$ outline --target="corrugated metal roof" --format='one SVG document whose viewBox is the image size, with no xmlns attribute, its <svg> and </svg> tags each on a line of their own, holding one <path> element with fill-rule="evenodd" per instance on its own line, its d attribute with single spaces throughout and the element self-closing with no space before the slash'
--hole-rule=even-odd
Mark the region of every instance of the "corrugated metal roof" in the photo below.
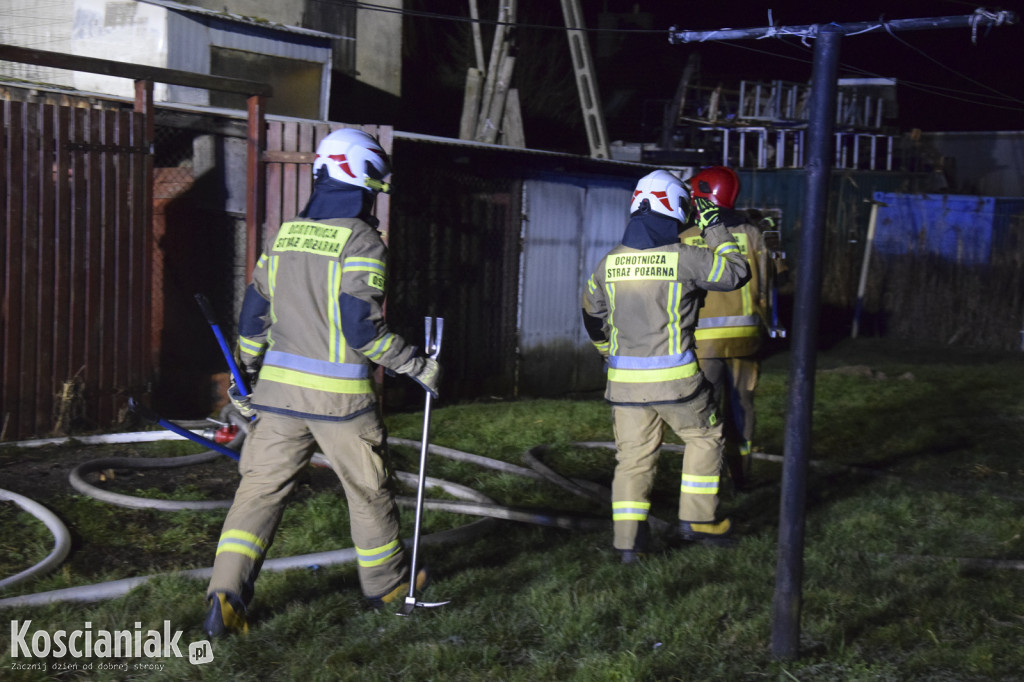
<svg viewBox="0 0 1024 682">
<path fill-rule="evenodd" d="M 549 157 L 560 157 L 569 160 L 582 160 L 624 168 L 644 170 L 649 171 L 660 167 L 655 165 L 611 159 L 596 159 L 592 157 L 568 153 L 527 148 L 511 147 L 505 145 L 482 142 L 394 130 L 394 138 L 427 143 L 463 147 L 471 149 L 488 150 L 513 154 L 533 155 Z"/>
<path fill-rule="evenodd" d="M 144 3 L 163 7 L 170 10 L 211 17 L 223 20 L 252 26 L 328 40 L 355 40 L 354 37 L 339 35 L 257 19 L 224 11 L 217 11 L 183 4 L 169 0 L 136 0 Z"/>
</svg>

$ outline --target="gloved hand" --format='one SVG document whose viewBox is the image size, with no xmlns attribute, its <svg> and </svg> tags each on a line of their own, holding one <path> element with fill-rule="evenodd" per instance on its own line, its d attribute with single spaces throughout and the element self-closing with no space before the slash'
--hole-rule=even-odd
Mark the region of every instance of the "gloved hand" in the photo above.
<svg viewBox="0 0 1024 682">
<path fill-rule="evenodd" d="M 258 416 L 258 411 L 252 406 L 250 396 L 242 394 L 235 382 L 232 376 L 227 392 L 227 394 L 232 404 L 244 418 L 251 420 Z"/>
<path fill-rule="evenodd" d="M 410 377 L 418 383 L 435 398 L 439 398 L 439 384 L 441 376 L 441 368 L 436 359 L 423 356 L 419 356 L 411 359 L 396 368 L 396 372 Z"/>
<path fill-rule="evenodd" d="M 710 226 L 721 223 L 726 227 L 734 227 L 743 224 L 744 220 L 743 216 L 739 212 L 726 208 L 717 206 L 710 200 L 704 197 L 696 197 L 694 200 L 694 205 L 697 212 L 696 223 L 700 227 L 702 234 Z"/>
</svg>

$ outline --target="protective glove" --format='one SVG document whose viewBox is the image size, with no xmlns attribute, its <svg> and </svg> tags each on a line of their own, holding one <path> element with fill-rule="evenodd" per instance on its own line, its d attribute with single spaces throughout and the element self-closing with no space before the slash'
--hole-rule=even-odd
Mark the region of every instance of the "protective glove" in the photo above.
<svg viewBox="0 0 1024 682">
<path fill-rule="evenodd" d="M 418 383 L 435 398 L 439 398 L 439 392 L 438 388 L 441 376 L 441 368 L 437 360 L 422 355 L 411 359 L 394 369 L 397 373 L 406 375 Z"/>
<path fill-rule="evenodd" d="M 700 227 L 702 235 L 707 228 L 716 224 L 722 224 L 726 227 L 734 227 L 742 224 L 746 221 L 739 212 L 715 205 L 712 201 L 704 197 L 696 197 L 693 202 L 697 212 L 696 223 Z"/>
<path fill-rule="evenodd" d="M 243 395 L 237 386 L 232 376 L 227 392 L 228 397 L 235 408 L 245 418 L 251 420 L 258 416 L 258 411 L 251 405 L 251 399 L 249 395 Z"/>
</svg>

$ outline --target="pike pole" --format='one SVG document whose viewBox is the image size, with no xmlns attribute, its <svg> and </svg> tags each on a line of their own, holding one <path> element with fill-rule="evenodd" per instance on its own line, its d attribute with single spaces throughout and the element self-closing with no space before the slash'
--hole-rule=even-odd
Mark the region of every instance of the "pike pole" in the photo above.
<svg viewBox="0 0 1024 682">
<path fill-rule="evenodd" d="M 428 449 L 432 396 L 428 389 L 426 392 L 419 467 L 412 554 L 410 572 L 409 591 L 400 610 L 395 615 L 410 616 L 416 607 L 432 608 L 446 605 L 449 601 L 429 603 L 418 601 L 415 595 L 419 553 L 419 545 L 425 485 L 425 474 Z M 440 352 L 443 333 L 443 318 L 425 317 L 425 339 L 424 350 L 429 357 L 436 360 Z"/>
</svg>

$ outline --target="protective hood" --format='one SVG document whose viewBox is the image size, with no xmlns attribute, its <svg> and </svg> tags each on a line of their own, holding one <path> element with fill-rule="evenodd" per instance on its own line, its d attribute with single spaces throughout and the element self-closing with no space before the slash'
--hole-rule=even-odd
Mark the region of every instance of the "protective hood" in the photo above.
<svg viewBox="0 0 1024 682">
<path fill-rule="evenodd" d="M 651 211 L 634 213 L 626 227 L 622 240 L 622 244 L 628 247 L 638 249 L 648 249 L 667 245 L 678 242 L 678 236 L 681 223 L 677 220 Z"/>
<path fill-rule="evenodd" d="M 378 222 L 369 214 L 374 198 L 374 193 L 329 177 L 326 172 L 320 172 L 315 180 L 312 193 L 306 206 L 298 217 L 320 220 L 358 217 L 374 225 Z"/>
</svg>

